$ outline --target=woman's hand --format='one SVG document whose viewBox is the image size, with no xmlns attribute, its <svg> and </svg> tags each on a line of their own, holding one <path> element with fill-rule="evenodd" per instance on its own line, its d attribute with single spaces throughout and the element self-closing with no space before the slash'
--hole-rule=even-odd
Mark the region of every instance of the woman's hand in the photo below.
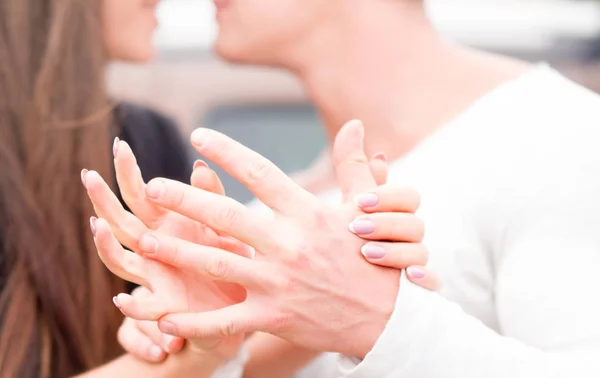
<svg viewBox="0 0 600 378">
<path fill-rule="evenodd" d="M 438 275 L 426 267 L 428 256 L 427 248 L 421 242 L 423 236 L 424 226 L 414 219 L 413 213 L 417 210 L 420 201 L 419 194 L 412 189 L 383 185 L 355 197 L 355 201 L 361 210 L 368 214 L 359 216 L 350 224 L 350 230 L 359 237 L 370 241 L 361 248 L 361 252 L 365 259 L 373 264 L 398 269 L 406 269 L 407 277 L 413 283 L 433 291 L 439 291 L 441 287 L 441 282 Z"/>
<path fill-rule="evenodd" d="M 99 219 L 91 218 L 91 225 L 100 257 L 110 270 L 124 279 L 145 287 L 150 291 L 151 295 L 144 298 L 136 298 L 142 303 L 143 311 L 173 312 L 188 311 L 194 307 L 197 311 L 212 310 L 240 302 L 245 298 L 245 289 L 238 285 L 215 281 L 198 274 L 182 274 L 178 271 L 157 261 L 149 260 L 123 249 L 122 244 L 136 253 L 143 246 L 150 248 L 153 240 L 141 239 L 153 229 L 175 235 L 192 242 L 236 252 L 241 256 L 247 256 L 251 253 L 246 246 L 234 239 L 220 235 L 204 225 L 173 212 L 164 210 L 145 200 L 145 186 L 132 153 L 126 143 L 118 141 L 115 156 L 116 169 L 123 195 L 131 209 L 145 218 L 145 222 L 125 210 L 102 178 L 95 172 L 82 171 L 82 179 L 98 215 L 103 218 Z M 226 340 L 214 339 L 202 344 L 197 340 L 191 343 L 190 347 L 212 348 L 218 346 L 217 350 L 225 359 L 236 352 L 244 336 L 240 335 Z M 201 164 L 197 164 L 191 181 L 198 183 L 202 182 L 206 186 L 216 183 L 217 190 L 212 190 L 222 195 L 222 185 L 219 191 L 220 182 L 214 172 Z M 114 300 L 125 315 L 134 318 L 139 318 L 140 307 L 128 306 L 131 296 L 122 294 Z M 163 349 L 168 350 L 168 345 L 162 344 Z"/>
<path fill-rule="evenodd" d="M 183 339 L 163 334 L 159 329 L 157 322 L 151 321 L 139 321 L 126 317 L 118 332 L 117 337 L 119 342 L 125 351 L 138 358 L 147 362 L 156 363 L 164 361 L 168 355 L 180 352 L 183 348 L 185 344 Z M 147 289 L 143 287 L 138 287 L 132 292 L 132 296 L 138 298 L 146 298 L 151 296 L 151 292 Z"/>
</svg>

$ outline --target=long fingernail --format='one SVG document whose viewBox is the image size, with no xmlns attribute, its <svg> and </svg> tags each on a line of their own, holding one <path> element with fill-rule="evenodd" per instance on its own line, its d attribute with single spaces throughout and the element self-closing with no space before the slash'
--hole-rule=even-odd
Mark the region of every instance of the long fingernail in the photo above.
<svg viewBox="0 0 600 378">
<path fill-rule="evenodd" d="M 163 354 L 163 350 L 158 346 L 154 345 L 149 349 L 149 357 L 154 360 L 157 360 L 161 358 Z"/>
<path fill-rule="evenodd" d="M 90 216 L 90 227 L 93 237 L 95 237 L 97 232 L 96 225 L 97 218 L 92 216 L 91 218 Z"/>
<path fill-rule="evenodd" d="M 116 296 L 114 296 L 112 300 L 115 306 L 120 310 L 121 308 L 120 303 L 119 305 L 118 300 Z"/>
<path fill-rule="evenodd" d="M 386 253 L 384 248 L 378 245 L 372 244 L 365 244 L 361 249 L 361 253 L 368 259 L 380 259 L 384 257 L 385 257 Z"/>
<path fill-rule="evenodd" d="M 373 159 L 379 160 L 385 162 L 387 162 L 387 158 L 385 154 L 382 152 L 380 153 L 376 153 L 378 154 L 374 155 Z"/>
<path fill-rule="evenodd" d="M 205 162 L 202 160 L 196 160 L 194 164 L 193 169 L 195 170 L 201 167 L 207 168 L 209 167 L 206 162 Z"/>
<path fill-rule="evenodd" d="M 88 170 L 87 169 L 83 169 L 81 172 L 81 180 L 84 187 L 87 187 L 86 182 L 86 176 L 88 172 Z"/>
<path fill-rule="evenodd" d="M 209 135 L 208 130 L 200 128 L 201 129 L 196 129 L 191 135 L 190 140 L 193 145 L 197 147 L 202 147 L 207 144 L 207 139 L 211 137 L 207 136 Z"/>
<path fill-rule="evenodd" d="M 113 144 L 113 157 L 116 158 L 118 153 L 118 147 L 120 140 L 118 137 L 115 137 Z"/>
<path fill-rule="evenodd" d="M 159 327 L 161 331 L 161 332 L 172 335 L 176 335 L 176 326 L 172 323 L 168 321 L 159 321 Z"/>
<path fill-rule="evenodd" d="M 158 242 L 156 238 L 150 235 L 143 235 L 139 242 L 139 246 L 142 251 L 143 252 L 149 255 L 154 254 L 156 254 L 158 247 Z"/>
<path fill-rule="evenodd" d="M 366 194 L 357 195 L 359 196 L 355 197 L 355 201 L 358 206 L 362 208 L 371 208 L 377 206 L 379 202 L 379 196 L 375 193 L 364 193 Z"/>
<path fill-rule="evenodd" d="M 369 220 L 355 220 L 349 224 L 349 230 L 354 233 L 358 235 L 367 235 L 373 233 L 375 230 L 375 223 Z"/>
<path fill-rule="evenodd" d="M 426 274 L 424 269 L 417 267 L 412 266 L 407 268 L 407 273 L 411 278 L 416 279 L 420 279 L 424 278 Z"/>
<path fill-rule="evenodd" d="M 165 185 L 162 179 L 154 179 L 149 182 L 146 189 L 147 196 L 152 199 L 159 199 L 163 193 L 165 189 Z"/>
</svg>

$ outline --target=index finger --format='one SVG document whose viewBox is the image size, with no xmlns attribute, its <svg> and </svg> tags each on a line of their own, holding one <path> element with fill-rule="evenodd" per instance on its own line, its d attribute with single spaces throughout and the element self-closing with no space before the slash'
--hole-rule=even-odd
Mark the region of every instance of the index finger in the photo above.
<svg viewBox="0 0 600 378">
<path fill-rule="evenodd" d="M 214 229 L 231 236 L 247 244 L 262 249 L 272 250 L 271 243 L 272 238 L 271 231 L 273 226 L 269 220 L 252 211 L 231 198 L 202 190 L 176 181 L 161 178 L 151 180 L 146 187 L 147 197 L 156 204 L 204 224 Z"/>
<path fill-rule="evenodd" d="M 191 142 L 198 152 L 218 165 L 243 184 L 259 199 L 267 206 L 282 213 L 296 213 L 305 209 L 313 198 L 310 194 L 295 183 L 272 162 L 238 142 L 216 131 L 202 128 L 193 132 L 191 136 Z"/>
<path fill-rule="evenodd" d="M 338 134 L 334 143 L 333 156 L 337 180 L 340 186 L 345 200 L 352 198 L 358 194 L 373 188 L 377 186 L 366 155 L 364 149 L 364 127 L 361 121 L 354 120 L 345 124 Z"/>
</svg>

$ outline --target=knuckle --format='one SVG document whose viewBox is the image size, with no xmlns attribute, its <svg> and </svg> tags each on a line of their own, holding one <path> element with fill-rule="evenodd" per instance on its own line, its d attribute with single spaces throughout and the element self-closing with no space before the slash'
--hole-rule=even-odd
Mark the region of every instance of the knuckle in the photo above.
<svg viewBox="0 0 600 378">
<path fill-rule="evenodd" d="M 245 175 L 246 183 L 249 187 L 255 187 L 261 185 L 265 179 L 269 176 L 273 168 L 271 163 L 264 159 L 259 159 L 255 161 L 248 164 Z"/>
<path fill-rule="evenodd" d="M 284 313 L 280 313 L 272 316 L 270 320 L 269 330 L 270 332 L 283 333 L 290 329 L 292 317 Z"/>
<path fill-rule="evenodd" d="M 219 325 L 218 330 L 219 335 L 223 337 L 228 337 L 233 336 L 237 334 L 237 330 L 238 328 L 234 322 L 227 320 L 229 321 L 225 321 Z"/>
<path fill-rule="evenodd" d="M 235 227 L 238 221 L 239 217 L 239 213 L 234 209 L 230 207 L 226 207 L 219 210 L 216 215 L 216 220 L 218 224 L 225 229 L 229 229 Z"/>
<path fill-rule="evenodd" d="M 228 261 L 221 257 L 211 257 L 208 261 L 206 267 L 206 272 L 209 277 L 216 279 L 222 279 L 222 280 L 226 279 L 230 276 L 231 270 L 231 266 Z"/>
</svg>

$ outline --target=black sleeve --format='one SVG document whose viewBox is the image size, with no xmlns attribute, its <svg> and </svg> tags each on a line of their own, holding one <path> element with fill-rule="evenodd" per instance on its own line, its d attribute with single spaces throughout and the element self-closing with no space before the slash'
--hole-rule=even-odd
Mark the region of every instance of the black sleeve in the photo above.
<svg viewBox="0 0 600 378">
<path fill-rule="evenodd" d="M 182 182 L 189 183 L 193 165 L 189 152 L 188 143 L 185 143 L 178 129 L 172 120 L 158 113 L 145 108 L 129 104 L 121 104 L 117 109 L 117 119 L 121 127 L 120 138 L 129 143 L 136 157 L 144 178 L 146 182 L 156 177 L 164 177 Z"/>
</svg>

